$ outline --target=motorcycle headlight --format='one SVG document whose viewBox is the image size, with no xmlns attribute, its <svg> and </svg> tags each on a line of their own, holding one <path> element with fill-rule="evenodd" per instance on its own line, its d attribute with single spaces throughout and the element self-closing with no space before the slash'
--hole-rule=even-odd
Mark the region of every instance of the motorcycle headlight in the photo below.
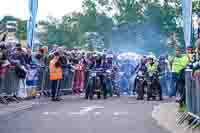
<svg viewBox="0 0 200 133">
<path fill-rule="evenodd" d="M 96 73 L 92 73 L 91 76 L 94 77 L 96 76 Z"/>
<path fill-rule="evenodd" d="M 139 76 L 142 76 L 143 73 L 140 71 L 138 73 Z"/>
<path fill-rule="evenodd" d="M 110 74 L 112 72 L 109 70 L 105 70 L 107 71 L 105 72 Z"/>
<path fill-rule="evenodd" d="M 142 79 L 144 78 L 139 78 L 140 81 L 144 80 Z"/>
<path fill-rule="evenodd" d="M 153 76 L 153 74 L 151 73 L 149 73 L 149 77 L 152 78 Z"/>
</svg>

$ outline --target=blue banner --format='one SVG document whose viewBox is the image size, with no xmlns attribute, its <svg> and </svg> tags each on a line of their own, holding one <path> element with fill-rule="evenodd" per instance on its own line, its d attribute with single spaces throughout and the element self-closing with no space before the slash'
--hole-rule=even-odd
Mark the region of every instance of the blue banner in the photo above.
<svg viewBox="0 0 200 133">
<path fill-rule="evenodd" d="M 33 44 L 34 32 L 36 23 L 36 19 L 38 6 L 38 0 L 29 0 L 29 18 L 27 22 L 27 44 L 28 48 L 31 48 L 32 50 Z"/>
<path fill-rule="evenodd" d="M 192 0 L 182 0 L 182 6 L 183 22 L 183 30 L 184 34 L 185 46 L 186 48 L 191 46 L 192 45 L 191 41 L 192 43 L 192 35 L 191 37 L 192 33 Z"/>
</svg>

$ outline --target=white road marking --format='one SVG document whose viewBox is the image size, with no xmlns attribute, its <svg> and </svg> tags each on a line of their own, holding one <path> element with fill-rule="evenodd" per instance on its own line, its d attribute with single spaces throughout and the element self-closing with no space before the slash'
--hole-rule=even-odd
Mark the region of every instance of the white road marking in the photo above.
<svg viewBox="0 0 200 133">
<path fill-rule="evenodd" d="M 120 114 L 117 112 L 112 113 L 115 115 L 113 116 L 118 116 Z"/>
<path fill-rule="evenodd" d="M 43 112 L 43 115 L 49 115 L 49 112 Z"/>
<path fill-rule="evenodd" d="M 96 112 L 94 113 L 96 116 L 101 114 L 101 112 Z"/>
<path fill-rule="evenodd" d="M 59 113 L 55 112 L 43 112 L 43 115 L 57 115 Z"/>
<path fill-rule="evenodd" d="M 95 106 L 81 107 L 82 109 L 78 112 L 72 112 L 68 113 L 71 115 L 84 115 L 89 113 L 90 112 L 91 112 L 96 109 L 103 109 L 104 107 L 93 105 Z"/>
<path fill-rule="evenodd" d="M 124 115 L 128 115 L 128 112 L 114 112 L 113 115 L 115 116 Z"/>
</svg>

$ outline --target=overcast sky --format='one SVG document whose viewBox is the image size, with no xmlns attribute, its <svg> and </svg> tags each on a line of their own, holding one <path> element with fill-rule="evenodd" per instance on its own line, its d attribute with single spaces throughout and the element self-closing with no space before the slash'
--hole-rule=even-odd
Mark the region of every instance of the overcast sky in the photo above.
<svg viewBox="0 0 200 133">
<path fill-rule="evenodd" d="M 39 1 L 38 18 L 39 20 L 44 19 L 48 16 L 60 17 L 63 16 L 63 15 L 73 11 L 80 11 L 81 9 L 82 0 L 37 0 Z M 0 19 L 5 15 L 12 15 L 19 18 L 26 19 L 28 18 L 28 0 L 0 0 L 1 5 L 0 10 Z"/>
</svg>

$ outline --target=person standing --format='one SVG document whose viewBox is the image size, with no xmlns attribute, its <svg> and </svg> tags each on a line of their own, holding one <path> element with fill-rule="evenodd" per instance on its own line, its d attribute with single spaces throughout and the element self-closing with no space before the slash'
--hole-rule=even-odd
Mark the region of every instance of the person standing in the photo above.
<svg viewBox="0 0 200 133">
<path fill-rule="evenodd" d="M 170 66 L 168 61 L 165 56 L 160 56 L 158 64 L 158 67 L 160 71 L 161 77 L 160 82 L 162 90 L 163 96 L 168 96 L 169 86 L 168 84 L 171 84 L 168 82 L 169 78 L 168 75 L 170 70 Z"/>
<path fill-rule="evenodd" d="M 183 55 L 182 56 L 181 51 L 178 47 L 176 50 L 176 56 L 172 58 L 171 62 L 170 60 L 172 74 L 171 77 L 170 97 L 175 96 L 176 94 L 176 83 L 178 79 L 183 72 L 189 61 L 189 59 L 187 55 Z"/>
<path fill-rule="evenodd" d="M 52 90 L 51 89 L 52 97 L 52 101 L 60 101 L 61 99 L 59 94 L 60 92 L 60 83 L 62 79 L 63 72 L 62 70 L 62 66 L 59 60 L 60 57 L 58 52 L 55 52 L 54 55 L 53 59 L 50 61 L 49 68 L 50 75 L 49 78 L 50 79 L 52 84 L 51 88 Z"/>
<path fill-rule="evenodd" d="M 74 62 L 76 63 L 75 66 L 75 73 L 74 77 L 73 81 L 74 79 L 73 84 L 73 92 L 79 94 L 83 91 L 84 85 L 84 67 L 82 59 L 80 62 L 78 59 Z"/>
</svg>

